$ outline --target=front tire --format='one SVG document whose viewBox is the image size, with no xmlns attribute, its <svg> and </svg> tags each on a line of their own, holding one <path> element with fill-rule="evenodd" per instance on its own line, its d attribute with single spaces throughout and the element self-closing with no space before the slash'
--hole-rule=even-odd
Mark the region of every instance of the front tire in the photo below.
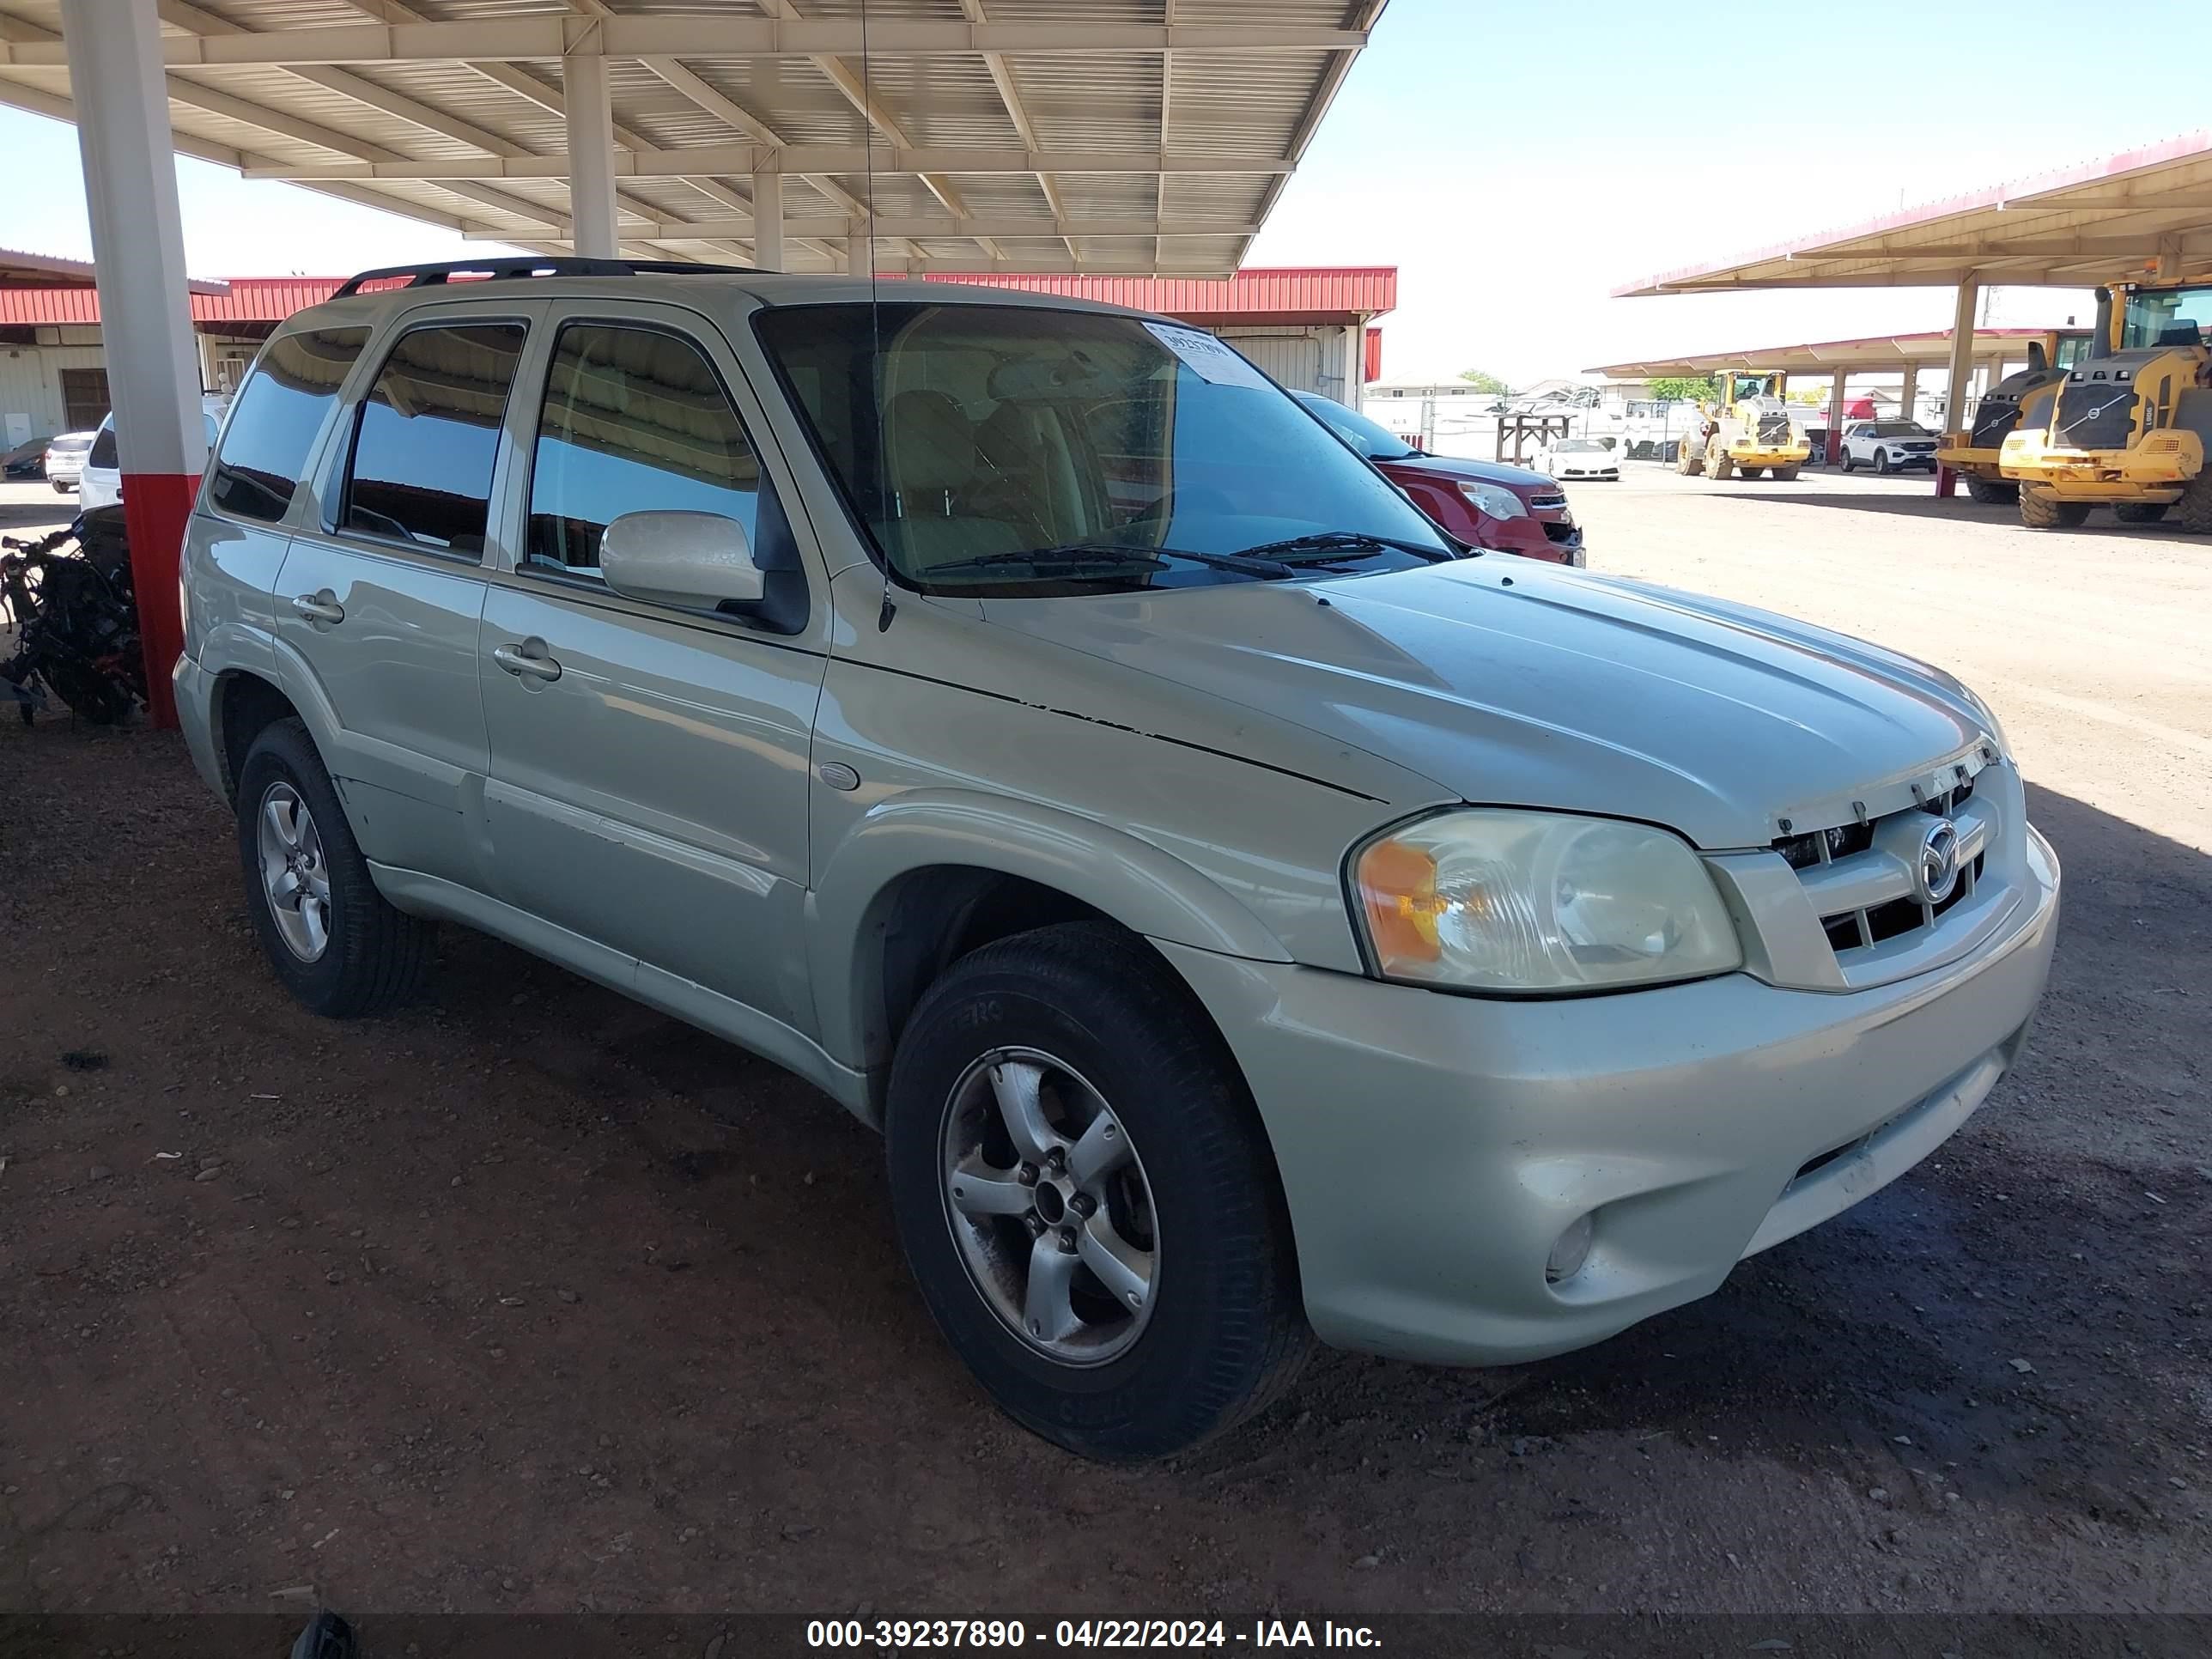
<svg viewBox="0 0 2212 1659">
<path fill-rule="evenodd" d="M 1796 481 L 1800 476 L 1801 464 L 1773 468 L 1771 475 L 1776 481 L 1787 483 Z"/>
<path fill-rule="evenodd" d="M 1888 476 L 1895 471 L 1887 450 L 1879 447 L 1875 453 L 1875 468 L 1878 476 Z"/>
<path fill-rule="evenodd" d="M 2042 491 L 2023 488 L 2020 492 L 2019 505 L 2021 524 L 2029 529 L 2077 528 L 2086 521 L 2091 504 L 2087 502 L 2062 501 Z"/>
<path fill-rule="evenodd" d="M 2015 483 L 1970 477 L 1965 480 L 1969 497 L 1977 503 L 1989 505 L 2011 505 L 2016 503 L 2020 496 L 2020 488 Z"/>
<path fill-rule="evenodd" d="M 270 965 L 288 990 L 313 1012 L 336 1018 L 380 1012 L 412 996 L 428 968 L 433 931 L 429 924 L 394 909 L 377 890 L 332 784 L 303 722 L 295 718 L 273 722 L 255 739 L 240 769 L 237 795 L 239 844 L 250 913 Z"/>
<path fill-rule="evenodd" d="M 1845 473 L 1856 472 L 1858 464 L 1855 458 L 1847 451 L 1843 455 L 1841 469 Z"/>
<path fill-rule="evenodd" d="M 907 1256 L 939 1329 L 996 1403 L 1023 1426 L 1083 1456 L 1114 1462 L 1160 1456 L 1196 1446 L 1261 1409 L 1291 1383 L 1310 1345 L 1280 1185 L 1245 1082 L 1202 1008 L 1146 944 L 1109 923 L 1070 923 L 1036 930 L 986 946 L 956 963 L 927 993 L 897 1043 L 885 1116 L 890 1204 Z"/>
<path fill-rule="evenodd" d="M 2183 495 L 2173 508 L 2173 521 L 2185 532 L 2194 534 L 2212 534 L 2212 464 L 2208 464 L 2185 488 Z"/>
<path fill-rule="evenodd" d="M 2166 503 L 2123 502 L 2114 505 L 2115 520 L 2123 524 L 2149 526 L 2160 523 L 2166 517 L 2169 508 Z"/>
</svg>

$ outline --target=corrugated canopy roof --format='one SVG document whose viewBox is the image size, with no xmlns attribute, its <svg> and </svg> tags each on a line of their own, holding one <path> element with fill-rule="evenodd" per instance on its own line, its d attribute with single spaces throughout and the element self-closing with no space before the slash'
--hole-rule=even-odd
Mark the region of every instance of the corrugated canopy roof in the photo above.
<svg viewBox="0 0 2212 1659">
<path fill-rule="evenodd" d="M 783 173 L 789 269 L 843 269 L 843 240 L 872 204 L 879 262 L 912 270 L 1090 271 L 1224 276 L 1237 268 L 1387 0 L 734 0 L 710 8 L 665 0 L 143 0 L 158 5 L 167 40 L 172 123 L 179 151 L 518 246 L 564 252 L 569 233 L 562 64 L 573 53 L 610 59 L 622 245 L 635 256 L 750 259 L 752 173 Z M 73 119 L 58 0 L 0 0 L 0 103 Z"/>
<path fill-rule="evenodd" d="M 1869 371 L 1948 364 L 1953 331 L 1945 330 L 1829 342 L 1778 346 L 1617 364 L 1587 371 L 1615 380 L 1646 380 L 1659 377 L 1694 377 L 1729 368 L 1752 373 L 1831 374 L 1838 369 Z M 2050 330 L 2011 327 L 1976 330 L 1971 349 L 1976 362 L 2026 358 L 2027 341 L 2044 338 Z"/>
<path fill-rule="evenodd" d="M 0 290 L 44 288 L 74 289 L 94 282 L 94 267 L 86 262 L 0 247 Z M 222 295 L 228 290 L 224 283 L 190 279 L 190 290 L 196 295 Z"/>
<path fill-rule="evenodd" d="M 1731 261 L 1661 273 L 1613 289 L 1615 298 L 1745 289 L 1954 285 L 1971 276 L 1986 284 L 2092 286 L 2113 281 L 2174 280 L 2212 272 L 2212 131 L 2208 129 L 2071 168 L 1911 209 L 1857 225 L 1758 252 Z"/>
</svg>

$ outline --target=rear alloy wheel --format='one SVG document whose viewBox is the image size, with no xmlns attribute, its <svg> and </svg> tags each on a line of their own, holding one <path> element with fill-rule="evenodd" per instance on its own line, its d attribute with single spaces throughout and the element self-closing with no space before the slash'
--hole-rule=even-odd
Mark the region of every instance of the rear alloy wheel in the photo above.
<svg viewBox="0 0 2212 1659">
<path fill-rule="evenodd" d="M 891 1074 L 885 1125 L 890 1200 L 902 1243 L 927 1303 L 947 1340 L 1000 1408 L 1031 1431 L 1088 1458 L 1125 1460 L 1166 1455 L 1203 1442 L 1259 1411 L 1292 1380 L 1310 1344 L 1280 1186 L 1245 1083 L 1203 1009 L 1147 944 L 1108 924 L 1075 922 L 1014 936 L 962 957 L 928 990 L 900 1038 Z"/>
<path fill-rule="evenodd" d="M 393 909 L 376 889 L 334 788 L 303 723 L 295 718 L 272 722 L 254 741 L 240 769 L 236 798 L 240 848 L 252 920 L 271 969 L 301 1002 L 317 1013 L 337 1018 L 380 1011 L 411 995 L 427 969 L 433 933 L 430 924 Z"/>
<path fill-rule="evenodd" d="M 2020 486 L 2008 481 L 1969 477 L 1965 480 L 1969 497 L 1977 503 L 1990 505 L 2011 505 L 2017 502 L 2020 494 Z"/>
<path fill-rule="evenodd" d="M 2079 527 L 2086 521 L 2090 509 L 2090 502 L 2062 501 L 2041 490 L 2022 488 L 2018 500 L 2021 523 L 2026 527 L 2040 529 Z"/>
</svg>

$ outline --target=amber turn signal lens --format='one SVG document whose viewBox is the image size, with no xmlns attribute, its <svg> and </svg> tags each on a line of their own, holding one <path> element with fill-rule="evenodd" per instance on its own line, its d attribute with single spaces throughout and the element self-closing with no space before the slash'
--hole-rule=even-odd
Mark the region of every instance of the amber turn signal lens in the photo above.
<svg viewBox="0 0 2212 1659">
<path fill-rule="evenodd" d="M 1360 857 L 1355 876 L 1371 940 L 1382 971 L 1389 974 L 1396 964 L 1437 962 L 1442 953 L 1436 923 L 1440 906 L 1436 890 L 1437 864 L 1425 851 L 1387 839 L 1371 845 Z"/>
</svg>

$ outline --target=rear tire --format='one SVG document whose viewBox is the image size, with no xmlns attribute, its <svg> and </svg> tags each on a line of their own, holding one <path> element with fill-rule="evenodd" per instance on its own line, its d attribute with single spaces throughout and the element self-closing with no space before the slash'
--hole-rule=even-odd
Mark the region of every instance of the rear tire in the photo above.
<svg viewBox="0 0 2212 1659">
<path fill-rule="evenodd" d="M 1772 469 L 1771 475 L 1777 482 L 1795 482 L 1800 476 L 1801 467 L 1798 464 Z"/>
<path fill-rule="evenodd" d="M 1674 471 L 1680 476 L 1696 476 L 1702 469 L 1702 456 L 1686 441 L 1678 444 L 1674 464 Z"/>
<path fill-rule="evenodd" d="M 429 923 L 395 910 L 377 890 L 331 781 L 303 722 L 295 717 L 272 723 L 253 742 L 240 769 L 237 795 L 239 843 L 250 914 L 273 972 L 298 1000 L 318 1015 L 341 1018 L 380 1012 L 406 1000 L 418 989 L 429 962 L 434 930 Z"/>
<path fill-rule="evenodd" d="M 2156 525 L 2166 518 L 2169 509 L 2166 503 L 2126 502 L 2116 504 L 2114 508 L 2115 517 L 2121 523 L 2133 525 Z"/>
<path fill-rule="evenodd" d="M 2085 522 L 2091 507 L 2087 502 L 2062 501 L 2040 491 L 2022 488 L 2019 496 L 2019 507 L 2022 526 L 2033 529 L 2077 528 Z"/>
<path fill-rule="evenodd" d="M 1765 477 L 1766 469 L 1755 467 L 1740 468 L 1740 476 L 1747 480 L 1755 480 Z"/>
<path fill-rule="evenodd" d="M 2018 501 L 2021 491 L 2018 484 L 2008 481 L 1968 477 L 1965 481 L 1969 497 L 1975 502 L 1988 505 L 2013 505 Z"/>
<path fill-rule="evenodd" d="M 2212 534 L 2212 464 L 2208 464 L 2186 486 L 2179 501 L 2174 504 L 2173 520 L 2184 532 L 2195 534 Z"/>
<path fill-rule="evenodd" d="M 1705 463 L 1706 476 L 1717 480 L 1725 480 L 1733 476 L 1735 469 L 1733 462 L 1729 457 L 1717 448 L 1708 452 Z"/>
<path fill-rule="evenodd" d="M 893 1218 L 924 1298 L 946 1339 L 1000 1408 L 1030 1431 L 1084 1457 L 1112 1461 L 1158 1457 L 1197 1445 L 1265 1407 L 1292 1381 L 1310 1346 L 1288 1220 L 1273 1161 L 1243 1079 L 1202 1007 L 1144 941 L 1107 923 L 1050 926 L 992 944 L 957 962 L 926 994 L 897 1043 L 886 1108 L 886 1149 Z M 1118 1146 L 1117 1188 L 1063 1190 L 1109 1140 Z M 1115 1296 L 1109 1281 L 1119 1260 L 1132 1261 Z"/>
</svg>

